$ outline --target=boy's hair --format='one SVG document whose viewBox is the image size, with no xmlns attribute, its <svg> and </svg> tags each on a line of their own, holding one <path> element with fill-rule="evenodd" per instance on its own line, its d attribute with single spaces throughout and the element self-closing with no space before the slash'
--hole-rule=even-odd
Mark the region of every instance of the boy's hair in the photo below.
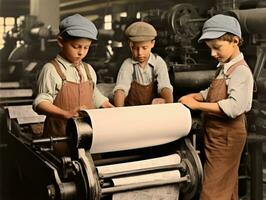
<svg viewBox="0 0 266 200">
<path fill-rule="evenodd" d="M 230 42 L 233 42 L 233 38 L 236 37 L 238 37 L 239 41 L 238 46 L 241 46 L 242 45 L 244 40 L 242 39 L 244 38 L 239 38 L 239 37 L 235 35 L 230 33 L 227 33 L 218 38 L 216 39 Z"/>
<path fill-rule="evenodd" d="M 61 36 L 64 41 L 69 41 L 79 39 L 83 37 L 72 36 L 67 33 L 68 32 L 62 32 L 64 33 L 60 34 L 60 38 Z"/>
</svg>

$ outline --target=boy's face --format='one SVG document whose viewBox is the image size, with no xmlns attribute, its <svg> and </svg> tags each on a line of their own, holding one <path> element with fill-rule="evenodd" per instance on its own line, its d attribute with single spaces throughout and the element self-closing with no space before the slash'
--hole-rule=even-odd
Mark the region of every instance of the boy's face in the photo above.
<svg viewBox="0 0 266 200">
<path fill-rule="evenodd" d="M 151 40 L 153 41 L 134 42 L 130 41 L 129 44 L 132 54 L 133 59 L 141 63 L 144 63 L 148 61 L 151 50 L 154 46 L 155 42 L 155 40 Z"/>
<path fill-rule="evenodd" d="M 58 43 L 61 49 L 61 54 L 65 59 L 74 64 L 78 64 L 83 61 L 82 60 L 87 54 L 90 46 L 91 44 L 91 40 L 86 38 L 82 38 L 73 40 L 70 40 L 66 41 L 61 38 L 58 38 Z"/>
<path fill-rule="evenodd" d="M 239 41 L 237 37 L 235 38 L 234 38 L 232 42 L 221 40 L 217 39 L 211 40 L 206 41 L 207 46 L 210 48 L 211 52 L 211 56 L 221 63 L 226 63 L 228 62 L 237 56 L 238 56 L 239 52 L 239 48 L 238 45 Z"/>
</svg>

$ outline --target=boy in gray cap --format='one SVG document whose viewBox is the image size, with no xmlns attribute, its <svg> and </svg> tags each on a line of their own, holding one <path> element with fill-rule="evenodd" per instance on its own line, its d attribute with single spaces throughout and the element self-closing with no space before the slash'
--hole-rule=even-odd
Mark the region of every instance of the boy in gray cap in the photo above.
<svg viewBox="0 0 266 200">
<path fill-rule="evenodd" d="M 244 57 L 239 48 L 241 42 L 241 30 L 240 25 L 237 19 L 233 17 L 219 14 L 214 16 L 205 22 L 202 30 L 202 34 L 199 41 L 204 41 L 211 50 L 211 55 L 219 62 L 217 72 L 209 88 L 198 93 L 191 94 L 181 97 L 179 101 L 192 109 L 203 111 L 205 120 L 204 134 L 204 148 L 206 157 L 206 161 L 204 167 L 204 171 L 203 186 L 200 198 L 202 200 L 234 200 L 238 199 L 238 170 L 241 156 L 245 143 L 247 134 L 245 124 L 245 113 L 251 109 L 253 90 L 253 78 L 252 73 L 244 59 Z"/>
<path fill-rule="evenodd" d="M 155 38 L 157 33 L 153 26 L 145 22 L 141 22 L 139 21 L 129 25 L 125 31 L 125 34 L 129 41 L 129 46 L 132 54 L 132 58 L 127 58 L 123 63 L 119 71 L 115 88 L 114 89 L 114 102 L 115 106 L 127 106 L 142 105 L 164 103 L 172 103 L 173 101 L 172 91 L 173 89 L 170 83 L 167 66 L 164 60 L 159 56 L 151 52 L 151 51 L 155 44 Z"/>
<path fill-rule="evenodd" d="M 101 107 L 114 107 L 109 102 L 108 98 L 102 95 L 96 86 L 96 74 L 91 65 L 82 62 L 82 60 L 87 54 L 90 46 L 93 40 L 97 40 L 97 30 L 94 24 L 86 18 L 78 14 L 76 14 L 66 18 L 61 21 L 59 26 L 60 32 L 58 36 L 58 44 L 61 50 L 55 59 L 45 64 L 38 78 L 38 94 L 32 105 L 37 113 L 47 115 L 44 127 L 43 137 L 56 136 L 65 136 L 65 128 L 67 119 L 79 115 L 79 111 L 84 108 L 91 109 Z M 55 150 L 59 155 L 65 153 L 65 147 L 57 145 Z"/>
</svg>

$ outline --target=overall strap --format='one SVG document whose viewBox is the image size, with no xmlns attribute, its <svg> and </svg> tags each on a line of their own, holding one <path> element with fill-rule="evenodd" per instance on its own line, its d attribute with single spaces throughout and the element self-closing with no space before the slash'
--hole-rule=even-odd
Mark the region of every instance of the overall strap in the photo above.
<svg viewBox="0 0 266 200">
<path fill-rule="evenodd" d="M 50 63 L 52 63 L 54 66 L 56 70 L 60 77 L 61 77 L 62 81 L 66 81 L 66 77 L 62 71 L 58 63 L 55 59 L 51 60 Z"/>
<path fill-rule="evenodd" d="M 88 80 L 92 80 L 92 78 L 90 73 L 89 68 L 87 63 L 83 62 L 84 68 L 85 69 Z"/>
<path fill-rule="evenodd" d="M 244 59 L 241 60 L 231 66 L 230 67 L 227 71 L 227 73 L 225 74 L 227 77 L 233 73 L 233 72 L 238 66 L 243 65 L 248 66 L 248 65 L 245 61 Z"/>
<path fill-rule="evenodd" d="M 154 66 L 150 65 L 152 69 L 152 82 L 156 81 L 155 80 L 155 71 Z"/>
<path fill-rule="evenodd" d="M 155 76 L 156 78 L 155 73 L 154 66 L 153 66 L 149 64 L 147 65 L 151 66 L 152 70 L 152 82 L 156 81 L 155 80 Z M 135 68 L 136 64 L 133 64 L 133 79 L 135 82 L 136 78 L 136 69 Z"/>
<path fill-rule="evenodd" d="M 133 81 L 137 80 L 136 79 L 136 72 L 135 68 L 136 64 L 133 64 Z"/>
<path fill-rule="evenodd" d="M 220 73 L 222 69 L 223 71 L 224 66 L 222 65 L 220 65 L 216 71 L 214 77 L 215 79 Z"/>
</svg>

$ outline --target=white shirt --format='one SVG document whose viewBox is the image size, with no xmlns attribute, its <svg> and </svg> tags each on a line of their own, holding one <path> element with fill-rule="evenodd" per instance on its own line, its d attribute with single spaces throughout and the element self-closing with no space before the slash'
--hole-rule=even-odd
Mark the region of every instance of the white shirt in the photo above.
<svg viewBox="0 0 266 200">
<path fill-rule="evenodd" d="M 163 88 L 169 88 L 173 92 L 173 88 L 170 82 L 167 66 L 165 62 L 159 55 L 155 55 L 151 52 L 147 63 L 147 64 L 144 68 L 140 67 L 139 62 L 134 60 L 131 58 L 127 58 L 122 64 L 117 77 L 116 85 L 113 91 L 114 92 L 119 89 L 123 90 L 124 91 L 126 96 L 127 96 L 131 86 L 131 82 L 133 81 L 133 75 L 134 71 L 133 66 L 135 66 L 135 70 L 136 80 L 139 83 L 143 85 L 147 85 L 151 83 L 153 81 L 152 79 L 153 75 L 152 74 L 154 69 L 154 75 L 158 83 L 158 93 L 160 93 Z"/>
<path fill-rule="evenodd" d="M 45 101 L 53 102 L 62 86 L 62 80 L 58 73 L 57 72 L 53 64 L 49 63 L 46 63 L 43 67 L 38 79 L 37 83 L 38 85 L 38 94 L 35 99 L 33 103 L 33 108 L 36 109 L 36 107 L 40 102 Z M 62 71 L 65 76 L 67 81 L 78 83 L 80 82 L 80 78 L 77 71 L 72 63 L 69 62 L 59 55 L 57 55 L 56 60 L 57 60 Z M 109 99 L 101 94 L 101 93 L 96 86 L 97 79 L 96 74 L 91 65 L 88 64 L 89 69 L 92 80 L 94 84 L 93 99 L 94 104 L 97 108 L 101 106 L 104 102 L 108 100 Z M 86 74 L 85 68 L 84 67 L 82 63 L 81 70 L 81 71 L 84 76 L 84 81 L 88 80 Z"/>
<path fill-rule="evenodd" d="M 234 70 L 229 76 L 226 80 L 226 83 L 228 87 L 227 92 L 229 98 L 218 101 L 218 104 L 225 114 L 232 118 L 235 118 L 243 113 L 247 112 L 251 109 L 252 105 L 253 91 L 254 82 L 253 77 L 251 70 L 247 66 L 241 65 Z M 224 64 L 224 69 L 220 71 L 219 75 L 215 78 L 219 79 L 224 78 L 226 73 L 230 67 L 244 58 L 242 53 L 237 56 L 237 57 L 233 59 L 229 62 Z M 209 88 L 205 89 L 207 90 L 199 91 L 203 97 L 205 101 L 206 100 Z M 220 63 L 216 66 L 219 67 Z"/>
</svg>

